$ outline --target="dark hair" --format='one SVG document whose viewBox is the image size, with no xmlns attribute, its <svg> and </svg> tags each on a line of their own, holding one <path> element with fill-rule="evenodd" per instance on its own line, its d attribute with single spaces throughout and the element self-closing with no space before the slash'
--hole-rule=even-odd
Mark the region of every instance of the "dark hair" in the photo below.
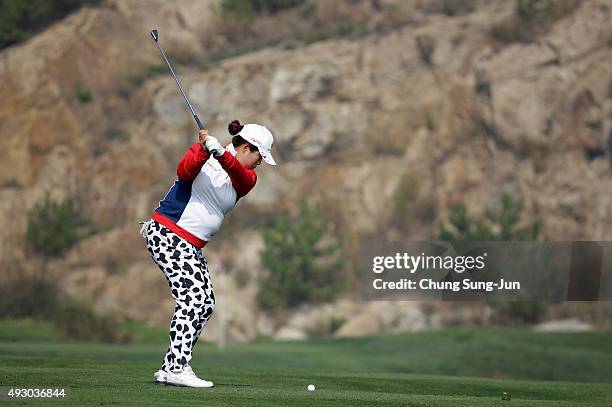
<svg viewBox="0 0 612 407">
<path fill-rule="evenodd" d="M 237 120 L 233 120 L 228 126 L 229 133 L 233 136 L 237 134 L 242 130 L 244 126 L 240 124 L 241 123 Z"/>
<path fill-rule="evenodd" d="M 257 147 L 247 141 L 239 135 L 237 135 L 243 128 L 244 126 L 240 124 L 239 120 L 233 120 L 228 126 L 229 133 L 234 136 L 232 139 L 232 143 L 235 148 L 245 144 L 247 144 L 252 152 L 258 151 Z"/>
</svg>

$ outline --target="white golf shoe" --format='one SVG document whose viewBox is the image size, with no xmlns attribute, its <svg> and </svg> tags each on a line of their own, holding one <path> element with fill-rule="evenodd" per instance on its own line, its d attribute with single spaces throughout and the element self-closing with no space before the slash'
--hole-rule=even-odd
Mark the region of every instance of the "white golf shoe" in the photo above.
<svg viewBox="0 0 612 407">
<path fill-rule="evenodd" d="M 167 372 L 166 372 L 162 370 L 158 370 L 158 371 L 154 373 L 154 376 L 156 383 L 161 384 L 165 384 L 166 382 L 166 380 Z"/>
<path fill-rule="evenodd" d="M 183 371 L 179 373 L 167 372 L 165 376 L 165 384 L 169 385 L 189 387 L 204 388 L 211 388 L 214 386 L 213 382 L 201 379 L 197 377 L 190 366 L 186 365 L 183 370 Z"/>
</svg>

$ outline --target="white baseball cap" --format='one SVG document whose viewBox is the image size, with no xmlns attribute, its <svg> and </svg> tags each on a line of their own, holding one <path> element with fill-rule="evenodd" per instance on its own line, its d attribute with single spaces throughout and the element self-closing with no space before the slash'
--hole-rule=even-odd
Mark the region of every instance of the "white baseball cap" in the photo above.
<svg viewBox="0 0 612 407">
<path fill-rule="evenodd" d="M 271 153 L 273 142 L 273 134 L 264 126 L 256 124 L 246 124 L 238 134 L 244 139 L 258 148 L 260 154 L 265 162 L 271 165 L 277 165 Z"/>
</svg>

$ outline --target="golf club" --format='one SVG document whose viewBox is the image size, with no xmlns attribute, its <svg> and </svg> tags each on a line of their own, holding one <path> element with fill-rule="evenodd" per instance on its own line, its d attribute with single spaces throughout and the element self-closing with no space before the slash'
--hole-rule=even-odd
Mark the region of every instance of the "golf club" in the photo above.
<svg viewBox="0 0 612 407">
<path fill-rule="evenodd" d="M 195 112 L 193 107 L 189 101 L 186 94 L 183 89 L 172 67 L 163 50 L 159 44 L 158 40 L 159 38 L 157 29 L 150 31 L 150 33 L 153 39 L 157 45 L 161 54 L 174 78 L 195 120 L 200 130 L 204 130 L 204 126 L 200 120 Z"/>
</svg>

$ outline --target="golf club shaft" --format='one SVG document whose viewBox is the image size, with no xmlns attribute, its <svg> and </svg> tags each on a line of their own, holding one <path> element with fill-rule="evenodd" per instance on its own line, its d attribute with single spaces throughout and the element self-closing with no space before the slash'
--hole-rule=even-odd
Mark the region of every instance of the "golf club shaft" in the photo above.
<svg viewBox="0 0 612 407">
<path fill-rule="evenodd" d="M 204 126 L 198 117 L 193 108 L 187 97 L 187 96 L 182 87 L 179 80 L 176 75 L 172 67 L 163 50 L 156 39 L 156 43 L 160 52 L 171 72 L 191 112 L 200 130 L 204 130 Z"/>
</svg>

